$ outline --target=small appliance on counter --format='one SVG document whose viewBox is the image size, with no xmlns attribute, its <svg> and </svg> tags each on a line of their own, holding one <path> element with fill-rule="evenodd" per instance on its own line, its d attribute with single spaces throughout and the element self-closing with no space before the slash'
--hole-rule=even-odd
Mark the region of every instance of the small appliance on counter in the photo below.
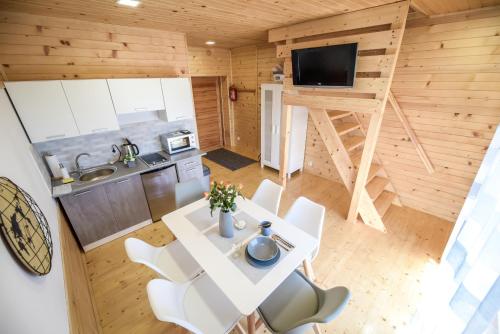
<svg viewBox="0 0 500 334">
<path fill-rule="evenodd" d="M 127 138 L 124 139 L 124 144 L 122 145 L 122 149 L 121 153 L 123 154 L 123 161 L 125 165 L 130 168 L 135 167 L 136 163 L 136 159 L 140 152 L 138 146 L 135 144 L 131 143 Z"/>
<path fill-rule="evenodd" d="M 195 135 L 188 130 L 182 130 L 174 132 L 160 135 L 160 141 L 163 149 L 169 154 L 173 154 L 196 148 L 196 142 Z"/>
</svg>

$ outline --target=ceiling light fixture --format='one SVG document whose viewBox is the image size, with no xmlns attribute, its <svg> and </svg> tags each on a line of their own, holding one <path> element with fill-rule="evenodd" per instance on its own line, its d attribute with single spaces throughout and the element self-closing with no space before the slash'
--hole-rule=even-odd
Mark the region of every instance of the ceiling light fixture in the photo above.
<svg viewBox="0 0 500 334">
<path fill-rule="evenodd" d="M 204 43 L 207 45 L 215 45 L 216 43 L 216 42 L 212 40 L 209 40 Z"/>
<path fill-rule="evenodd" d="M 137 7 L 140 3 L 140 1 L 138 0 L 119 0 L 116 2 L 120 5 L 122 5 L 132 7 Z"/>
</svg>

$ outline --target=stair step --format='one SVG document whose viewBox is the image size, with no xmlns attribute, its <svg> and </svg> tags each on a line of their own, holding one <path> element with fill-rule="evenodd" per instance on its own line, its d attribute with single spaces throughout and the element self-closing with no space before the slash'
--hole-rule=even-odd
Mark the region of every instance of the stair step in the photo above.
<svg viewBox="0 0 500 334">
<path fill-rule="evenodd" d="M 346 122 L 337 124 L 334 125 L 339 135 L 344 135 L 350 132 L 360 128 L 360 124 L 356 123 Z"/>
<path fill-rule="evenodd" d="M 346 117 L 352 115 L 352 112 L 340 111 L 327 111 L 328 115 L 331 120 L 334 120 Z"/>
<path fill-rule="evenodd" d="M 397 194 L 384 190 L 380 195 L 374 203 L 374 204 L 379 214 L 382 218 L 390 207 L 392 202 Z"/>
<path fill-rule="evenodd" d="M 382 193 L 389 182 L 390 181 L 386 178 L 376 176 L 367 184 L 366 189 L 370 197 L 373 201 L 377 199 L 381 193 Z"/>
<path fill-rule="evenodd" d="M 376 176 L 378 172 L 381 168 L 381 165 L 374 163 L 372 163 L 370 167 L 369 174 L 368 173 L 367 183 L 368 183 Z"/>
<path fill-rule="evenodd" d="M 342 142 L 343 140 L 344 146 L 345 146 L 347 151 L 351 151 L 364 144 L 365 140 L 365 137 L 361 136 L 350 136 L 346 137 L 343 137 Z"/>
</svg>

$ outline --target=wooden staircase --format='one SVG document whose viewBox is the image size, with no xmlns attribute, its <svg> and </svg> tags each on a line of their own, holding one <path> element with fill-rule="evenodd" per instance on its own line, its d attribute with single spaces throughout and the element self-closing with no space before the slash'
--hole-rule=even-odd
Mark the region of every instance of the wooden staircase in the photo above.
<svg viewBox="0 0 500 334">
<path fill-rule="evenodd" d="M 318 129 L 321 136 L 348 190 L 352 193 L 356 179 L 357 172 L 361 164 L 363 149 L 366 138 L 366 133 L 355 112 L 330 111 L 315 109 L 310 114 L 313 121 Z M 359 211 L 362 221 L 380 230 L 386 231 L 382 219 L 385 214 L 393 202 L 399 203 L 399 200 L 389 179 L 376 154 L 369 169 L 365 188 L 361 197 L 361 201 Z"/>
</svg>

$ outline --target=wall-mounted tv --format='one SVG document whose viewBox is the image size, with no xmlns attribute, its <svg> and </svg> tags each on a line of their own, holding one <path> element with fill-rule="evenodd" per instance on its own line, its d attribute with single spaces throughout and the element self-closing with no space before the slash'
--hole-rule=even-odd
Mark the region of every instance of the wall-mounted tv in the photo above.
<svg viewBox="0 0 500 334">
<path fill-rule="evenodd" d="M 293 84 L 297 86 L 345 87 L 353 87 L 354 83 L 357 54 L 357 43 L 345 44 L 311 48 L 292 50 L 292 62 Z"/>
</svg>

